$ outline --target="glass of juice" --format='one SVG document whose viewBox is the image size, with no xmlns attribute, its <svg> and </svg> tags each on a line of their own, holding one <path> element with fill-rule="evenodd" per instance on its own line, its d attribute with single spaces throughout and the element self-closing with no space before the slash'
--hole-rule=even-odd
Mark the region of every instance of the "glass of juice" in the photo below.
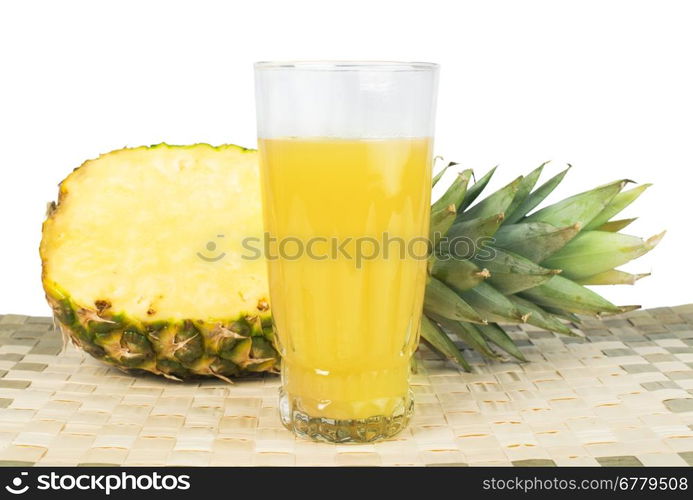
<svg viewBox="0 0 693 500">
<path fill-rule="evenodd" d="M 262 62 L 255 64 L 257 113 L 265 230 L 265 256 L 268 263 L 271 311 L 282 360 L 282 383 L 279 406 L 283 424 L 299 436 L 327 442 L 369 442 L 393 436 L 406 426 L 414 407 L 409 382 L 411 358 L 417 346 L 426 275 L 434 120 L 438 66 L 432 63 L 323 61 L 289 62 Z"/>
</svg>

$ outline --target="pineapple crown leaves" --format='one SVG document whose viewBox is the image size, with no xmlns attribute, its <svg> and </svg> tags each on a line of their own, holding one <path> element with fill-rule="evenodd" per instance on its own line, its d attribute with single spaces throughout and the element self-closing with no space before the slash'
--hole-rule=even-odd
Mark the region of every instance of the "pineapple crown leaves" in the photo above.
<svg viewBox="0 0 693 500">
<path fill-rule="evenodd" d="M 645 240 L 618 232 L 636 219 L 614 219 L 618 214 L 637 199 L 651 184 L 643 184 L 624 191 L 630 180 L 621 179 L 569 197 L 542 208 L 538 207 L 563 180 L 571 166 L 536 187 L 548 161 L 524 176 L 520 176 L 475 204 L 497 170 L 495 166 L 477 181 L 470 169 L 462 171 L 432 208 L 432 233 L 451 239 L 465 237 L 472 240 L 488 239 L 483 245 L 474 245 L 463 258 L 452 254 L 444 241 L 434 241 L 435 252 L 430 261 L 421 332 L 423 338 L 433 349 L 466 371 L 472 368 L 453 339 L 459 340 L 483 356 L 494 359 L 502 359 L 494 347 L 521 361 L 525 358 L 500 324 L 525 323 L 560 334 L 579 335 L 570 327 L 580 321 L 580 314 L 595 315 L 616 314 L 636 309 L 640 306 L 617 306 L 585 285 L 632 284 L 650 274 L 631 274 L 616 268 L 649 252 L 662 240 L 664 232 Z M 433 178 L 436 185 L 446 171 L 457 164 L 451 161 Z"/>
</svg>

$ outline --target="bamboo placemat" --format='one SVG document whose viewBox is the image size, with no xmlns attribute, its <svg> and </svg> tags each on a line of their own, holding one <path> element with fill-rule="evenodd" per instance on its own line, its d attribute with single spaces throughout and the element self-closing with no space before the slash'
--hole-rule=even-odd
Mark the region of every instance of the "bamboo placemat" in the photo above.
<svg viewBox="0 0 693 500">
<path fill-rule="evenodd" d="M 296 440 L 279 422 L 277 407 L 278 379 L 275 375 L 239 381 L 232 385 L 214 379 L 179 383 L 152 376 L 130 376 L 105 365 L 69 346 L 65 351 L 50 319 L 11 315 L 0 316 L 0 465 L 399 465 L 646 465 L 693 466 L 693 305 L 640 311 L 600 320 L 586 318 L 580 326 L 583 338 L 559 336 L 524 325 L 508 327 L 530 363 L 489 363 L 470 353 L 475 373 L 464 373 L 422 348 L 418 355 L 419 368 L 412 380 L 416 397 L 416 414 L 409 428 L 394 440 L 370 445 L 328 445 Z"/>
</svg>

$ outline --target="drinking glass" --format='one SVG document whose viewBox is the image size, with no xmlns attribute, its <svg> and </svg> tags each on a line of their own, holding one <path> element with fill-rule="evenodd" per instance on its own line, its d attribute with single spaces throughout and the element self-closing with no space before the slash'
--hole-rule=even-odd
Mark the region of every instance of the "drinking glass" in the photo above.
<svg viewBox="0 0 693 500">
<path fill-rule="evenodd" d="M 368 442 L 392 436 L 405 427 L 414 408 L 409 382 L 411 358 L 417 346 L 426 277 L 434 120 L 438 67 L 435 63 L 393 62 L 256 62 L 255 69 L 258 137 L 261 163 L 265 241 L 274 329 L 282 359 L 282 381 L 279 406 L 283 424 L 298 435 L 328 442 Z"/>
</svg>

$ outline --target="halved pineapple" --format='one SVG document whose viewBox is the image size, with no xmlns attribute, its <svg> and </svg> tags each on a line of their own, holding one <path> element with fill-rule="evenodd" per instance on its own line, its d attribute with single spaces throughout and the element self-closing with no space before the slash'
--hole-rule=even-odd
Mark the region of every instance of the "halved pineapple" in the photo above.
<svg viewBox="0 0 693 500">
<path fill-rule="evenodd" d="M 43 282 L 49 301 L 64 332 L 78 345 L 100 359 L 128 368 L 139 368 L 177 378 L 195 374 L 225 377 L 276 368 L 278 360 L 271 333 L 265 262 L 243 247 L 244 238 L 261 238 L 261 197 L 256 152 L 235 146 L 214 147 L 204 144 L 182 147 L 165 145 L 118 150 L 84 163 L 61 183 L 58 203 L 50 206 L 40 250 L 43 264 Z"/>
</svg>

